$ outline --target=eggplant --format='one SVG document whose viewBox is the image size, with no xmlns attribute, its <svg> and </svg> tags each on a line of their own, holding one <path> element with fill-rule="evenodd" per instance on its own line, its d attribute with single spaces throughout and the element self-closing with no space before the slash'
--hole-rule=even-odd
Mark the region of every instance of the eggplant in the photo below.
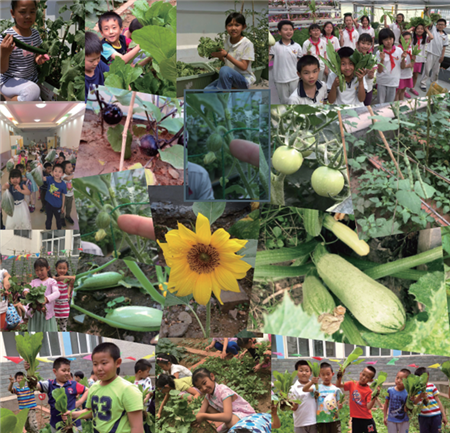
<svg viewBox="0 0 450 433">
<path fill-rule="evenodd" d="M 113 104 L 106 104 L 106 105 L 103 111 L 103 118 L 106 123 L 110 125 L 115 125 L 119 123 L 122 119 L 123 117 L 123 113 L 121 109 L 117 106 Z"/>
<path fill-rule="evenodd" d="M 150 134 L 149 134 L 142 136 L 140 139 L 140 150 L 143 155 L 153 157 L 157 155 L 159 150 L 159 147 L 157 142 L 154 136 Z"/>
</svg>

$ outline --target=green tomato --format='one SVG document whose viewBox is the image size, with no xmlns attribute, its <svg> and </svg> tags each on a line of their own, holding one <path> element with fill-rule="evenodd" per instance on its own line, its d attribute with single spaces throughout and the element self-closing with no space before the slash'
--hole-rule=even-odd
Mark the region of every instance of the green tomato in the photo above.
<svg viewBox="0 0 450 433">
<path fill-rule="evenodd" d="M 325 197 L 334 196 L 338 194 L 342 191 L 345 182 L 344 177 L 340 171 L 323 166 L 316 169 L 313 173 L 311 179 L 311 183 L 314 190 L 318 195 Z"/>
<path fill-rule="evenodd" d="M 274 168 L 278 171 L 283 174 L 288 175 L 292 174 L 298 171 L 302 164 L 303 160 L 302 154 L 295 149 L 288 146 L 282 146 L 276 149 L 272 157 L 272 164 Z"/>
</svg>

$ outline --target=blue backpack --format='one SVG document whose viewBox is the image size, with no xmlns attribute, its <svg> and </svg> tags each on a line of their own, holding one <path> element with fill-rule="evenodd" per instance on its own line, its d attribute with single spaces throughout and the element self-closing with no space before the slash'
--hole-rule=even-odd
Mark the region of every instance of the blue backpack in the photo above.
<svg viewBox="0 0 450 433">
<path fill-rule="evenodd" d="M 9 304 L 6 313 L 6 325 L 7 329 L 14 329 L 21 321 L 22 320 L 16 309 L 13 304 Z"/>
</svg>

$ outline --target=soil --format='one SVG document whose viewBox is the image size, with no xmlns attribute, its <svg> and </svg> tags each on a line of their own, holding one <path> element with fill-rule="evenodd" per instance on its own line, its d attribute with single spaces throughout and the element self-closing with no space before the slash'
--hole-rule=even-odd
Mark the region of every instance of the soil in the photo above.
<svg viewBox="0 0 450 433">
<path fill-rule="evenodd" d="M 105 310 L 107 302 L 121 296 L 131 299 L 129 305 L 136 305 L 154 308 L 161 310 L 161 305 L 157 303 L 145 292 L 136 287 L 130 288 L 120 287 L 107 290 L 90 291 L 79 291 L 74 299 L 77 305 L 100 316 L 105 316 Z M 153 340 L 159 332 L 136 332 L 114 328 L 91 317 L 85 316 L 82 325 L 73 319 L 74 317 L 83 314 L 76 309 L 72 309 L 69 317 L 68 330 L 74 332 L 85 333 L 104 337 L 115 338 L 145 344 L 156 344 Z M 124 271 L 124 277 L 135 277 L 122 260 L 118 260 L 101 272 L 108 271 Z M 155 269 L 149 265 L 139 264 L 140 267 L 146 275 L 149 280 L 153 282 L 157 281 Z M 91 267 L 86 263 L 94 260 L 90 257 L 80 258 L 80 262 L 78 268 L 78 274 L 86 271 Z M 111 259 L 96 257 L 95 262 L 100 265 L 104 264 Z"/>
<path fill-rule="evenodd" d="M 102 136 L 101 131 L 101 122 L 100 115 L 95 114 L 92 110 L 86 110 L 80 141 L 75 176 L 77 178 L 115 172 L 119 171 L 120 161 L 120 153 L 114 151 L 111 147 L 107 138 L 107 132 L 109 125 L 104 122 L 104 132 Z M 131 146 L 131 158 L 124 161 L 124 169 L 126 170 L 138 162 L 144 166 L 149 163 L 147 167 L 152 171 L 156 179 L 156 185 L 182 185 L 184 182 L 184 177 L 183 170 L 178 170 L 172 167 L 171 165 L 160 160 L 159 156 L 152 158 L 142 154 L 139 148 L 139 140 L 133 136 L 133 140 Z M 167 140 L 174 136 L 164 129 L 159 136 Z M 142 124 L 144 120 L 132 119 L 136 123 Z M 126 117 L 124 117 L 120 123 L 125 126 Z"/>
</svg>

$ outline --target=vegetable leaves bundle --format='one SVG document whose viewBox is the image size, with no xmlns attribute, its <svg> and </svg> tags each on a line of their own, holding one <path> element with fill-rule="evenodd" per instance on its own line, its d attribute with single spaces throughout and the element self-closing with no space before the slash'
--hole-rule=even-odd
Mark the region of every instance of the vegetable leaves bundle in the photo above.
<svg viewBox="0 0 450 433">
<path fill-rule="evenodd" d="M 30 288 L 32 287 L 26 284 L 25 288 L 29 288 L 30 290 L 26 295 L 24 302 L 25 305 L 29 305 L 29 309 L 30 308 L 35 311 L 43 311 L 45 307 L 45 293 L 46 289 L 47 289 L 45 285 L 41 285 L 36 287 Z"/>
<path fill-rule="evenodd" d="M 415 45 L 412 50 L 411 54 L 413 55 L 411 56 L 416 56 L 420 54 L 421 50 L 417 45 Z"/>
<path fill-rule="evenodd" d="M 413 416 L 417 414 L 420 409 L 420 405 L 415 405 L 413 400 L 418 394 L 422 393 L 426 393 L 426 390 L 428 377 L 426 373 L 424 373 L 420 376 L 410 374 L 407 378 L 403 379 L 403 383 L 408 394 L 408 398 L 406 402 L 406 408 L 408 412 L 412 412 Z M 422 404 L 427 405 L 428 403 L 426 399 L 424 399 Z"/>
<path fill-rule="evenodd" d="M 332 43 L 328 41 L 326 46 L 327 60 L 321 56 L 319 56 L 320 58 L 328 67 L 339 79 L 339 87 L 341 92 L 343 92 L 345 88 L 345 80 L 344 76 L 341 71 L 341 60 L 339 56 L 335 50 Z"/>
<path fill-rule="evenodd" d="M 320 364 L 316 362 L 313 362 L 307 361 L 310 368 L 314 377 L 319 377 L 320 371 Z M 318 399 L 318 394 L 319 386 L 318 384 L 315 384 L 315 386 L 317 397 Z"/>
<path fill-rule="evenodd" d="M 16 348 L 19 355 L 31 366 L 27 372 L 27 382 L 31 378 L 35 377 L 37 367 L 39 363 L 36 358 L 42 347 L 43 333 L 39 332 L 34 334 L 25 333 L 24 335 L 15 335 L 16 344 Z"/>
<path fill-rule="evenodd" d="M 194 76 L 196 75 L 205 74 L 209 72 L 209 71 L 204 68 L 199 67 L 195 67 L 189 64 L 179 61 L 177 61 L 177 76 L 180 77 Z"/>
<path fill-rule="evenodd" d="M 201 57 L 210 58 L 212 53 L 221 51 L 223 48 L 223 42 L 220 40 L 214 40 L 208 37 L 201 37 L 200 42 L 197 48 L 198 52 L 198 53 Z"/>
<path fill-rule="evenodd" d="M 449 380 L 449 386 L 450 384 L 450 361 L 447 361 L 443 363 L 441 367 L 441 371 L 446 375 Z"/>
<path fill-rule="evenodd" d="M 372 399 L 374 398 L 377 392 L 377 388 L 382 386 L 382 385 L 387 379 L 388 374 L 384 372 L 380 372 L 378 375 L 378 377 L 370 384 L 370 388 L 373 390 L 372 395 Z"/>
<path fill-rule="evenodd" d="M 364 358 L 358 359 L 362 354 L 363 356 L 363 351 L 360 347 L 356 347 L 341 365 L 340 363 L 340 371 L 344 371 L 350 364 L 352 364 L 356 365 L 364 361 Z"/>
<path fill-rule="evenodd" d="M 358 71 L 360 69 L 366 69 L 370 70 L 374 68 L 378 63 L 377 61 L 377 57 L 373 54 L 369 53 L 365 54 L 360 53 L 358 50 L 355 50 L 350 59 L 355 65 L 355 71 Z"/>
<path fill-rule="evenodd" d="M 400 41 L 404 52 L 405 50 L 405 52 L 409 49 L 410 45 L 409 42 L 408 44 L 402 35 L 400 37 Z"/>
<path fill-rule="evenodd" d="M 272 398 L 280 408 L 281 410 L 285 410 L 292 407 L 294 403 L 302 403 L 298 400 L 293 400 L 289 398 L 289 392 L 294 382 L 297 372 L 290 373 L 286 370 L 284 374 L 282 374 L 277 371 L 273 371 L 273 374 L 276 379 L 275 383 L 274 381 L 275 394 Z"/>
</svg>

